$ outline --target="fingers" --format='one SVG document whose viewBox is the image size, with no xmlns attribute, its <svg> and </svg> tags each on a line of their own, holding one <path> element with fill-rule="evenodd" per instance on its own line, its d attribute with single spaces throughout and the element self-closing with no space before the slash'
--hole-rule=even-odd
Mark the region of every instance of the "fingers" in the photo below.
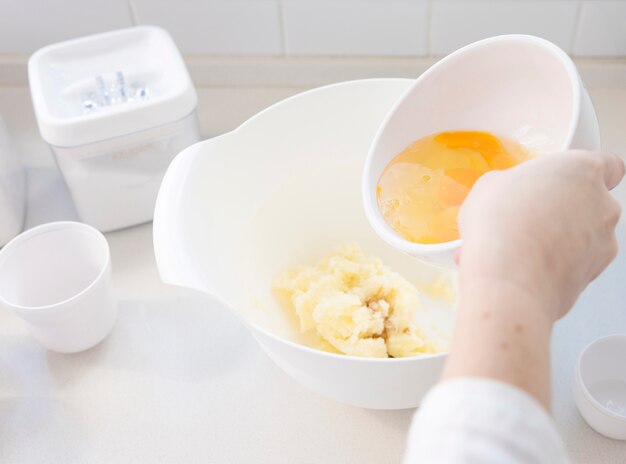
<svg viewBox="0 0 626 464">
<path fill-rule="evenodd" d="M 557 154 L 557 156 L 576 157 L 581 163 L 580 167 L 592 171 L 596 174 L 600 174 L 608 190 L 615 188 L 621 181 L 625 173 L 625 168 L 624 163 L 620 157 L 613 152 L 602 150 L 590 151 L 589 150 L 571 150 Z"/>
<path fill-rule="evenodd" d="M 619 156 L 614 153 L 606 151 L 601 151 L 593 154 L 602 158 L 604 180 L 606 187 L 610 190 L 617 186 L 621 181 L 625 173 L 625 168 L 623 160 Z"/>
<path fill-rule="evenodd" d="M 607 215 L 607 220 L 608 224 L 611 229 L 615 229 L 618 223 L 621 216 L 622 209 L 620 203 L 612 196 L 607 192 L 606 197 L 607 198 L 605 210 Z"/>
<path fill-rule="evenodd" d="M 614 233 L 613 235 L 612 233 L 611 238 L 602 253 L 599 254 L 599 258 L 594 268 L 591 269 L 590 276 L 588 280 L 590 282 L 596 279 L 608 266 L 616 257 L 619 251 L 619 247 L 617 239 Z"/>
</svg>

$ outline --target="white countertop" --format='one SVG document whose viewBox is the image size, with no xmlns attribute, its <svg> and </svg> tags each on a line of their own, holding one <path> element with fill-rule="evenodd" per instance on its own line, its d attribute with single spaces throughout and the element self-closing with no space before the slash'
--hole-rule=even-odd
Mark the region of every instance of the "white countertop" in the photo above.
<svg viewBox="0 0 626 464">
<path fill-rule="evenodd" d="M 5 463 L 158 463 L 399 463 L 403 452 L 405 436 L 413 411 L 372 411 L 341 405 L 306 390 L 288 377 L 261 352 L 253 338 L 234 316 L 198 293 L 163 285 L 158 278 L 152 248 L 150 224 L 107 234 L 112 253 L 114 285 L 120 302 L 120 318 L 112 333 L 101 345 L 81 354 L 63 355 L 45 351 L 36 344 L 19 319 L 0 307 L 0 462 Z M 626 442 L 611 441 L 593 432 L 578 414 L 570 391 L 576 359 L 585 345 L 601 335 L 626 332 L 626 227 L 622 225 L 619 234 L 623 249 L 613 265 L 583 295 L 572 312 L 556 328 L 553 343 L 553 381 L 555 418 L 575 463 L 622 463 L 626 457 Z M 73 208 L 50 154 L 36 130 L 27 90 L 22 87 L 0 87 L 0 110 L 28 167 L 29 185 L 28 227 L 51 220 L 75 219 Z M 626 88 L 590 88 L 598 112 L 606 147 L 626 155 Z M 200 122 L 205 133 L 215 133 L 215 101 L 228 100 L 228 92 L 217 97 L 214 89 L 200 89 Z M 626 207 L 626 185 L 615 193 Z M 281 98 L 299 89 L 285 89 L 271 94 Z M 242 113 L 256 110 L 254 97 Z M 268 101 L 259 88 L 256 103 Z"/>
</svg>

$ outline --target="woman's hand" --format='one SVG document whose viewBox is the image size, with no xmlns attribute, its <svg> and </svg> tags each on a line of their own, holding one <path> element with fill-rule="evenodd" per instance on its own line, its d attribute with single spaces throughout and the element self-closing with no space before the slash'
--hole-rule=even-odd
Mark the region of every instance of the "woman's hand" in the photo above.
<svg viewBox="0 0 626 464">
<path fill-rule="evenodd" d="M 465 285 L 477 285 L 484 279 L 491 285 L 517 286 L 519 290 L 533 296 L 554 321 L 563 316 L 571 307 L 580 293 L 615 257 L 618 249 L 614 231 L 620 215 L 620 206 L 608 192 L 621 181 L 624 174 L 624 164 L 619 157 L 609 152 L 593 152 L 578 150 L 541 157 L 505 171 L 495 171 L 480 178 L 464 203 L 459 216 L 459 224 L 463 243 L 462 258 L 460 263 L 461 277 Z"/>
<path fill-rule="evenodd" d="M 480 178 L 469 194 L 460 211 L 459 224 L 463 244 L 459 261 L 460 275 L 460 302 L 452 347 L 444 373 L 443 379 L 472 376 L 492 378 L 515 385 L 527 391 L 548 407 L 550 402 L 549 373 L 550 338 L 553 323 L 568 311 L 587 284 L 603 271 L 618 252 L 614 231 L 620 215 L 620 207 L 608 192 L 624 177 L 624 163 L 615 154 L 600 151 L 594 152 L 578 150 L 540 157 L 505 171 L 489 173 Z"/>
</svg>

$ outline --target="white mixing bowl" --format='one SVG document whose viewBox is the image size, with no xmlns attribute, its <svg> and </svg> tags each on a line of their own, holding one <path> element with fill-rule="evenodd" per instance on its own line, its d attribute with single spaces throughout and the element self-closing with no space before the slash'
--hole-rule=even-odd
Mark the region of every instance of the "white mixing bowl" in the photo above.
<svg viewBox="0 0 626 464">
<path fill-rule="evenodd" d="M 388 245 L 373 232 L 364 215 L 361 196 L 361 176 L 366 155 L 374 134 L 394 103 L 413 81 L 403 79 L 376 79 L 335 84 L 300 94 L 268 108 L 231 133 L 193 145 L 177 156 L 166 173 L 157 201 L 154 220 L 154 244 L 158 267 L 164 282 L 189 287 L 207 293 L 237 313 L 250 329 L 266 353 L 285 371 L 302 384 L 337 401 L 368 408 L 395 409 L 416 407 L 426 392 L 437 380 L 445 358 L 444 354 L 397 359 L 366 359 L 328 353 L 306 346 L 307 341 L 299 332 L 295 316 L 278 305 L 271 292 L 273 278 L 286 267 L 302 264 L 312 264 L 344 242 L 356 242 L 368 253 L 376 256 L 414 283 L 432 280 L 444 271 L 418 261 Z M 446 320 L 451 326 L 453 314 L 450 302 L 430 301 L 450 317 Z"/>
</svg>

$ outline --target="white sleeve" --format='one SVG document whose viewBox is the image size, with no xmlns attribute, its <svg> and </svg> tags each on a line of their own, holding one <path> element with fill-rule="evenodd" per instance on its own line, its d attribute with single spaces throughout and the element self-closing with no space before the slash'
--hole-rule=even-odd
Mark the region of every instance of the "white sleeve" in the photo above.
<svg viewBox="0 0 626 464">
<path fill-rule="evenodd" d="M 517 387 L 490 379 L 463 378 L 444 382 L 436 386 L 429 392 L 414 416 L 408 439 L 404 464 L 564 464 L 570 462 L 554 422 L 542 406 L 528 394 Z"/>
</svg>

